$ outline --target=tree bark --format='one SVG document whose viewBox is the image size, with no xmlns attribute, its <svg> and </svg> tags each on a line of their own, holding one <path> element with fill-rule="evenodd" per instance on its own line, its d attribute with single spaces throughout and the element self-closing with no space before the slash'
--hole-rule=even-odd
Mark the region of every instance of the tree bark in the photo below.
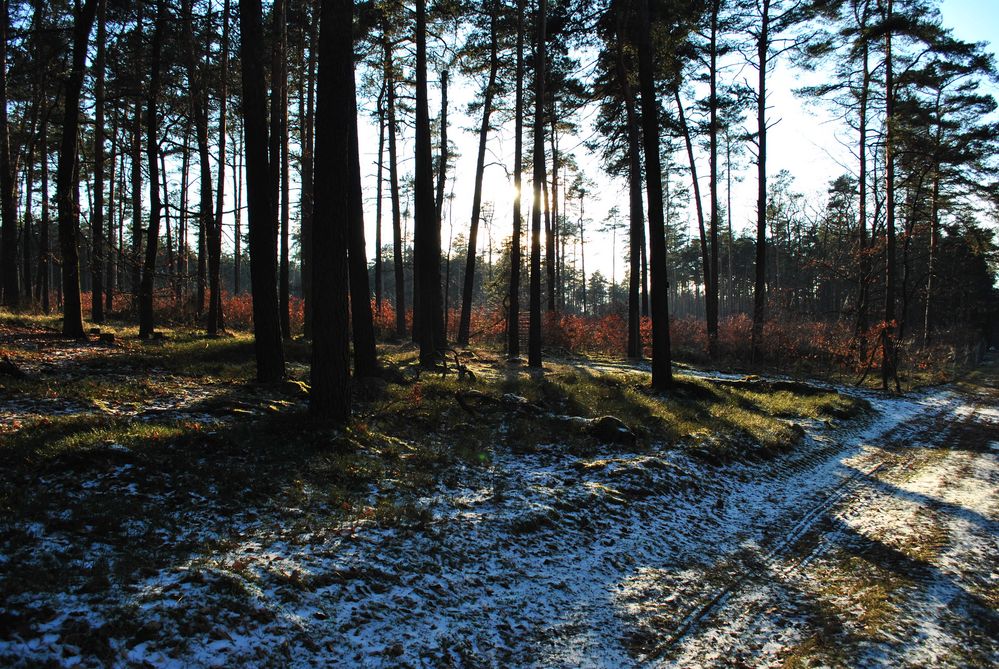
<svg viewBox="0 0 999 669">
<path fill-rule="evenodd" d="M 531 231 L 529 336 L 528 349 L 528 366 L 539 369 L 542 365 L 541 290 L 541 241 L 542 191 L 546 180 L 544 104 L 545 99 L 546 51 L 546 26 L 547 0 L 539 0 L 536 19 L 536 33 L 535 38 L 536 50 L 534 63 L 535 73 L 535 113 L 533 133 L 534 144 L 533 159 L 533 186 L 534 192 Z"/>
<path fill-rule="evenodd" d="M 139 338 L 146 338 L 152 335 L 154 328 L 153 297 L 161 206 L 158 159 L 159 153 L 157 134 L 159 121 L 157 109 L 161 75 L 161 60 L 164 25 L 166 21 L 166 0 L 157 0 L 156 7 L 155 26 L 152 41 L 151 66 L 151 75 L 147 106 L 146 146 L 149 175 L 149 188 L 150 216 L 139 296 Z"/>
<path fill-rule="evenodd" d="M 118 155 L 119 113 L 116 105 L 112 130 L 110 154 L 110 172 L 108 176 L 107 241 L 105 248 L 106 260 L 104 268 L 105 276 L 105 312 L 109 314 L 113 311 L 113 300 L 118 274 L 115 251 L 115 197 L 120 198 L 120 190 L 116 189 L 116 180 L 117 176 L 116 165 Z"/>
<path fill-rule="evenodd" d="M 17 260 L 17 219 L 15 189 L 15 168 L 11 153 L 9 123 L 7 105 L 7 80 L 8 64 L 7 55 L 9 22 L 9 0 L 2 0 L 2 15 L 0 15 L 0 53 L 0 214 L 2 214 L 2 226 L 0 226 L 0 273 L 3 305 L 11 309 L 19 307 L 18 265 Z"/>
<path fill-rule="evenodd" d="M 659 391 L 670 390 L 672 383 L 668 299 L 668 280 L 666 264 L 665 225 L 663 208 L 662 175 L 660 156 L 658 107 L 655 95 L 653 55 L 651 33 L 650 0 L 639 0 L 640 11 L 639 22 L 640 38 L 638 47 L 640 88 L 646 173 L 646 187 L 648 199 L 650 253 L 652 336 L 653 353 L 652 360 L 652 389 Z"/>
<path fill-rule="evenodd" d="M 290 339 L 288 255 L 288 222 L 286 218 L 287 198 L 284 186 L 287 162 L 285 156 L 287 121 L 287 73 L 286 69 L 287 43 L 287 0 L 275 0 L 272 11 L 272 44 L 269 164 L 274 195 L 272 205 L 275 209 L 278 222 L 279 259 L 278 270 L 279 320 L 282 338 Z M 253 253 L 251 249 L 251 263 Z"/>
<path fill-rule="evenodd" d="M 379 135 L 376 175 L 376 211 L 375 240 L 376 252 L 374 264 L 374 282 L 376 313 L 381 314 L 383 292 L 382 234 L 383 194 L 383 182 L 385 143 L 385 84 L 384 79 L 377 103 L 377 108 Z"/>
<path fill-rule="evenodd" d="M 508 355 L 512 357 L 518 356 L 520 352 L 519 299 L 520 285 L 522 207 L 522 163 L 523 141 L 523 87 L 524 69 L 523 54 L 524 32 L 523 22 L 524 8 L 524 0 L 517 0 L 516 74 L 515 113 L 514 199 L 513 208 L 513 231 L 511 243 L 511 266 L 510 287 L 508 295 Z"/>
<path fill-rule="evenodd" d="M 426 0 L 416 0 L 416 125 L 414 178 L 415 182 L 414 203 L 414 247 L 415 282 L 419 297 L 416 301 L 418 313 L 414 313 L 420 348 L 420 364 L 426 367 L 433 366 L 438 362 L 440 349 L 443 343 L 443 315 L 441 311 L 440 250 L 440 228 L 435 209 L 432 168 L 428 98 L 426 41 Z"/>
<path fill-rule="evenodd" d="M 892 55 L 892 40 L 893 0 L 887 0 L 885 46 L 885 157 L 886 173 L 885 177 L 886 241 L 885 264 L 885 300 L 884 323 L 882 329 L 882 389 L 887 392 L 890 380 L 894 379 L 896 390 L 899 389 L 895 360 L 895 343 L 894 338 L 896 314 L 895 309 L 895 258 L 896 246 L 895 223 L 895 183 L 894 145 L 895 138 L 894 101 L 894 65 Z"/>
<path fill-rule="evenodd" d="M 622 10 L 617 17 L 615 66 L 625 108 L 628 145 L 629 189 L 629 217 L 630 221 L 629 248 L 630 271 L 629 276 L 628 327 L 627 354 L 629 358 L 638 359 L 642 358 L 642 346 L 640 330 L 640 291 L 642 246 L 644 242 L 644 214 L 642 202 L 641 169 L 639 121 L 635 109 L 635 102 L 624 58 L 624 44 L 626 37 L 624 29 L 624 14 Z"/>
<path fill-rule="evenodd" d="M 349 150 L 350 132 L 344 132 L 356 103 L 349 100 L 345 92 L 353 89 L 352 0 L 321 0 L 321 34 L 319 45 L 318 93 L 315 156 L 315 177 L 324 187 L 316 190 L 312 240 L 315 247 L 313 270 L 314 312 L 310 404 L 310 411 L 316 418 L 342 423 L 350 419 L 350 388 L 347 285 L 348 281 L 347 249 L 351 210 L 351 184 Z"/>
<path fill-rule="evenodd" d="M 48 139 L 48 121 L 47 113 L 40 130 L 41 176 L 41 215 L 39 241 L 38 276 L 39 296 L 43 313 L 50 314 L 50 282 L 51 252 L 49 234 L 50 230 L 49 209 L 49 162 Z"/>
<path fill-rule="evenodd" d="M 313 10 L 308 32 L 309 52 L 305 73 L 305 105 L 302 111 L 301 214 L 301 270 L 304 307 L 304 335 L 306 339 L 312 339 L 312 317 L 315 304 L 312 289 L 313 244 L 312 239 L 314 196 L 314 126 L 316 54 L 317 50 L 318 25 L 315 0 L 308 0 Z"/>
<path fill-rule="evenodd" d="M 240 0 L 241 53 L 243 93 L 242 97 L 246 151 L 246 171 L 250 258 L 257 379 L 262 382 L 274 382 L 284 377 L 285 367 L 280 328 L 276 279 L 277 211 L 275 207 L 276 183 L 269 165 L 266 88 L 264 71 L 262 13 L 260 0 Z"/>
<path fill-rule="evenodd" d="M 80 286 L 78 237 L 79 233 L 78 185 L 77 160 L 80 101 L 89 37 L 97 9 L 97 0 L 86 0 L 81 9 L 74 17 L 72 66 L 66 80 L 65 88 L 63 133 L 57 171 L 57 203 L 59 227 L 59 241 L 62 254 L 63 324 L 62 332 L 66 337 L 81 338 L 85 336 L 83 325 Z"/>
<path fill-rule="evenodd" d="M 770 0 L 764 0 L 761 26 L 757 44 L 758 70 L 757 110 L 758 144 L 757 166 L 758 172 L 756 244 L 755 249 L 755 274 L 753 324 L 751 339 L 752 356 L 754 360 L 760 357 L 763 338 L 763 329 L 766 316 L 766 269 L 767 179 L 766 165 L 767 155 L 766 78 L 769 49 L 769 12 Z"/>
<path fill-rule="evenodd" d="M 106 14 L 107 0 L 99 0 L 97 14 L 96 59 L 94 64 L 95 74 L 94 94 L 95 98 L 94 153 L 94 190 L 93 209 L 90 213 L 91 239 L 92 243 L 91 264 L 91 320 L 96 323 L 104 322 L 103 281 L 103 265 L 105 256 L 104 227 L 104 202 L 105 162 L 104 135 L 105 115 L 104 111 L 105 101 L 105 70 Z"/>
<path fill-rule="evenodd" d="M 219 84 L 219 101 L 220 105 L 218 126 L 219 146 L 219 169 L 216 194 L 216 209 L 212 237 L 209 241 L 209 275 L 210 295 L 207 330 L 209 335 L 214 335 L 224 328 L 224 319 L 221 289 L 221 248 L 225 187 L 226 149 L 227 128 L 230 22 L 231 0 L 225 0 L 223 8 L 223 29 L 221 51 L 221 74 Z"/>
</svg>

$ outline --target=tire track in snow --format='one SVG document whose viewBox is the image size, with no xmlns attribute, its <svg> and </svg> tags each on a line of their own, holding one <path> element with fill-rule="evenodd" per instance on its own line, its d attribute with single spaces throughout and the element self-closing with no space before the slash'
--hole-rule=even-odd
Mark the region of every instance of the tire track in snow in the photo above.
<svg viewBox="0 0 999 669">
<path fill-rule="evenodd" d="M 854 445 L 876 445 L 881 447 L 872 461 L 865 466 L 855 468 L 853 472 L 831 487 L 820 498 L 794 519 L 784 518 L 792 523 L 789 530 L 779 533 L 762 554 L 744 551 L 722 567 L 721 582 L 701 595 L 693 606 L 686 610 L 672 634 L 641 658 L 646 664 L 662 660 L 699 629 L 703 623 L 722 610 L 732 597 L 753 579 L 768 578 L 775 572 L 786 578 L 806 564 L 820 548 L 819 544 L 788 566 L 781 565 L 800 541 L 827 519 L 830 511 L 847 499 L 868 479 L 886 469 L 904 469 L 911 466 L 917 456 L 916 451 L 902 451 L 908 441 L 956 410 L 953 402 L 947 397 L 949 390 L 926 395 L 934 409 L 919 415 L 918 420 L 903 423 L 908 416 L 901 417 L 872 439 L 863 435 L 853 441 L 823 449 L 792 465 L 794 469 L 805 468 L 824 458 L 837 458 Z M 940 443 L 949 431 L 949 428 L 934 434 L 934 443 Z M 778 520 L 770 526 L 780 525 Z"/>
</svg>

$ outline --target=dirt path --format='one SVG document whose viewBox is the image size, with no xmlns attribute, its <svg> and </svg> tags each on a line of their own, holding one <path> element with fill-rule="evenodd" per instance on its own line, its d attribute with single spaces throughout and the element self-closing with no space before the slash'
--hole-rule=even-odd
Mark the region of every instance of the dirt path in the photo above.
<svg viewBox="0 0 999 669">
<path fill-rule="evenodd" d="M 775 666 L 994 667 L 999 659 L 999 575 L 994 571 L 999 549 L 999 417 L 988 397 L 966 403 L 959 402 L 900 426 L 863 454 L 845 462 L 856 473 L 822 492 L 817 502 L 766 548 L 742 557 L 719 584 L 699 592 L 699 602 L 677 628 L 645 658 L 657 665 Z"/>
</svg>

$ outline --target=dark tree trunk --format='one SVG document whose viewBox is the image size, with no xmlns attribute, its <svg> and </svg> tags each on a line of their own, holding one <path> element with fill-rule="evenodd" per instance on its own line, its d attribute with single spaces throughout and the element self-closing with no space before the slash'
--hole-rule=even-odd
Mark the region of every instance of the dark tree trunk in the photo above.
<svg viewBox="0 0 999 669">
<path fill-rule="evenodd" d="M 858 187 L 859 191 L 858 218 L 859 238 L 857 259 L 858 267 L 858 293 L 855 335 L 858 340 L 861 360 L 866 360 L 867 348 L 866 334 L 869 326 L 869 286 L 871 275 L 870 261 L 867 254 L 868 242 L 867 228 L 868 210 L 867 120 L 871 78 L 869 62 L 870 54 L 869 42 L 864 34 L 863 38 L 862 75 L 861 89 L 859 96 L 859 129 L 858 156 L 859 164 Z M 866 31 L 867 11 L 865 6 L 862 21 L 862 29 Z"/>
<path fill-rule="evenodd" d="M 7 104 L 7 80 L 8 64 L 7 59 L 8 33 L 10 20 L 8 0 L 3 0 L 0 21 L 0 98 L 0 214 L 2 214 L 2 226 L 0 226 L 0 273 L 3 305 L 13 309 L 19 306 L 19 295 L 17 253 L 17 221 L 15 183 L 15 169 L 10 147 L 10 137 Z M 79 100 L 79 91 L 74 95 Z M 82 81 L 82 63 L 80 79 Z M 78 108 L 75 113 L 79 114 Z"/>
<path fill-rule="evenodd" d="M 757 99 L 758 151 L 757 161 L 758 177 L 755 273 L 753 322 L 751 340 L 752 355 L 754 359 L 759 359 L 763 338 L 763 331 L 766 315 L 766 252 L 767 174 L 766 170 L 767 150 L 766 85 L 767 60 L 769 51 L 769 0 L 763 0 L 763 15 L 757 47 L 759 72 Z"/>
<path fill-rule="evenodd" d="M 533 157 L 533 186 L 534 192 L 531 229 L 530 283 L 530 301 L 528 347 L 528 366 L 536 368 L 542 367 L 541 288 L 541 241 L 542 191 L 546 179 L 544 105 L 545 98 L 546 24 L 547 0 L 539 0 L 536 19 L 534 72 L 535 76 L 535 113 L 533 133 L 534 144 Z"/>
<path fill-rule="evenodd" d="M 225 0 L 223 10 L 223 24 L 221 66 L 221 75 L 219 83 L 219 100 L 220 104 L 218 130 L 219 142 L 219 169 L 216 194 L 216 209 L 212 237 L 209 241 L 209 273 L 210 295 L 207 330 L 209 335 L 216 335 L 224 326 L 221 287 L 221 244 L 225 187 L 226 148 L 228 101 L 228 90 L 230 15 L 231 5 L 230 0 Z"/>
<path fill-rule="evenodd" d="M 153 298 L 161 205 L 158 162 L 159 150 L 157 135 L 159 121 L 157 108 L 161 76 L 160 72 L 164 25 L 166 21 L 166 0 L 157 0 L 154 32 L 152 40 L 151 67 L 151 75 L 147 106 L 147 136 L 146 145 L 149 180 L 150 217 L 140 289 L 139 302 L 139 338 L 151 337 L 154 327 Z"/>
<path fill-rule="evenodd" d="M 639 121 L 636 114 L 634 97 L 624 59 L 624 42 L 626 38 L 624 30 L 624 15 L 621 11 L 617 16 L 616 75 L 620 84 L 625 108 L 628 141 L 630 244 L 629 256 L 630 264 L 629 282 L 627 354 L 629 358 L 638 359 L 642 357 L 642 346 L 640 330 L 640 306 L 641 258 L 644 241 L 644 213 L 642 203 L 641 167 Z"/>
<path fill-rule="evenodd" d="M 286 69 L 287 39 L 287 0 L 275 0 L 272 12 L 272 44 L 269 164 L 274 195 L 272 205 L 276 210 L 280 259 L 278 269 L 279 319 L 282 338 L 290 339 L 288 264 L 288 224 L 284 213 L 288 210 L 284 182 L 286 172 L 285 145 L 287 122 L 287 73 Z M 251 263 L 253 254 L 251 249 Z"/>
<path fill-rule="evenodd" d="M 490 121 L 495 93 L 498 64 L 497 26 L 495 4 L 490 11 L 490 61 L 488 78 L 484 93 L 482 120 L 480 125 L 470 227 L 469 232 L 465 274 L 463 282 L 462 303 L 458 334 L 458 344 L 466 347 L 469 342 L 472 299 L 474 291 L 478 228 L 481 214 L 482 185 L 485 165 L 485 158 Z"/>
<path fill-rule="evenodd" d="M 57 202 L 59 226 L 59 239 L 62 256 L 61 270 L 63 293 L 63 334 L 68 337 L 81 338 L 85 337 L 83 325 L 80 286 L 78 237 L 79 233 L 78 185 L 77 160 L 80 101 L 89 37 L 96 13 L 97 0 L 87 0 L 80 11 L 74 16 L 72 66 L 65 83 L 63 135 L 61 143 L 57 172 Z"/>
<path fill-rule="evenodd" d="M 520 355 L 519 297 L 520 285 L 522 206 L 522 193 L 523 111 L 523 87 L 524 69 L 523 54 L 524 32 L 523 24 L 524 14 L 524 0 L 517 0 L 516 77 L 515 112 L 514 200 L 513 209 L 513 231 L 511 243 L 511 266 L 510 287 L 508 295 L 508 355 L 512 357 Z"/>
<path fill-rule="evenodd" d="M 415 183 L 414 202 L 414 247 L 415 283 L 419 298 L 415 301 L 418 312 L 414 314 L 420 348 L 420 363 L 424 366 L 434 366 L 438 360 L 438 352 L 443 344 L 443 315 L 441 311 L 440 250 L 440 228 L 435 209 L 433 182 L 428 100 L 426 40 L 426 0 L 416 0 L 416 123 L 414 179 Z"/>
<path fill-rule="evenodd" d="M 241 266 L 243 191 L 243 182 L 245 147 L 245 139 L 243 131 L 244 125 L 240 120 L 240 128 L 234 134 L 234 169 L 233 178 L 234 200 L 234 232 L 233 236 L 234 242 L 233 260 L 234 270 L 234 294 L 238 295 L 242 293 L 241 276 Z M 239 141 L 239 147 L 235 146 L 237 137 Z"/>
<path fill-rule="evenodd" d="M 720 0 L 713 0 L 711 7 L 709 114 L 710 194 L 711 205 L 709 226 L 710 248 L 709 277 L 705 287 L 706 293 L 706 315 L 709 356 L 713 358 L 717 355 L 719 283 L 718 250 L 718 136 L 719 132 L 717 82 L 718 69 L 717 65 L 718 49 L 717 41 L 718 33 L 718 20 Z M 768 4 L 769 0 L 763 0 L 764 4 Z"/>
<path fill-rule="evenodd" d="M 358 129 L 354 73 L 352 65 L 346 89 L 348 106 L 346 122 L 349 133 L 348 139 L 350 188 L 348 193 L 349 215 L 347 235 L 348 239 L 348 264 L 350 291 L 350 306 L 354 351 L 354 375 L 359 378 L 373 377 L 379 374 L 371 306 L 371 298 L 367 263 L 363 211 L 363 196 L 358 141 Z"/>
<path fill-rule="evenodd" d="M 308 339 L 312 339 L 312 313 L 315 305 L 312 290 L 312 280 L 313 248 L 312 235 L 314 196 L 314 181 L 313 177 L 314 161 L 314 123 L 316 54 L 317 50 L 318 25 L 315 0 L 310 0 L 313 19 L 310 23 L 308 32 L 309 52 L 305 73 L 305 104 L 302 115 L 301 212 L 300 216 L 301 234 L 300 248 L 302 287 L 304 306 L 304 336 Z"/>
<path fill-rule="evenodd" d="M 374 283 L 376 311 L 380 314 L 382 305 L 383 291 L 382 235 L 383 193 L 383 182 L 385 142 L 385 84 L 384 79 L 377 103 L 377 108 L 379 135 L 376 175 L 376 211 L 375 240 L 376 252 L 374 264 Z"/>
<path fill-rule="evenodd" d="M 896 325 L 895 298 L 896 269 L 895 264 L 896 243 L 895 224 L 895 173 L 894 154 L 895 128 L 894 111 L 895 101 L 891 22 L 893 21 L 893 0 L 887 0 L 886 23 L 889 26 L 885 35 L 885 97 L 886 103 L 885 142 L 885 157 L 886 173 L 885 177 L 886 239 L 885 266 L 885 302 L 884 323 L 882 329 L 882 389 L 887 392 L 890 380 L 894 380 L 896 390 L 899 390 L 895 356 L 895 329 Z"/>
<path fill-rule="evenodd" d="M 212 200 L 213 180 L 211 169 L 209 146 L 208 95 L 203 73 L 199 71 L 199 58 L 195 51 L 195 40 L 193 28 L 192 0 L 184 0 L 183 5 L 184 40 L 186 67 L 190 93 L 190 104 L 193 113 L 199 160 L 199 229 L 200 233 L 199 258 L 207 257 L 209 274 L 213 285 L 208 297 L 209 301 L 207 330 L 209 334 L 216 334 L 218 330 L 219 311 L 218 278 L 220 262 L 215 253 L 217 232 L 215 225 L 214 204 Z M 201 268 L 204 263 L 199 261 L 199 314 L 204 307 Z M 220 140 L 221 150 L 224 156 L 224 140 Z M 224 136 L 224 127 L 220 137 Z"/>
<path fill-rule="evenodd" d="M 120 115 L 116 107 L 112 129 L 110 156 L 110 172 L 108 176 L 107 241 L 105 248 L 106 257 L 105 268 L 105 311 L 110 314 L 113 309 L 113 300 L 118 274 L 115 250 L 115 199 L 121 197 L 120 190 L 116 188 L 118 149 L 119 119 Z"/>
<path fill-rule="evenodd" d="M 441 75 L 441 107 L 439 128 L 440 136 L 439 159 L 439 169 L 437 175 L 435 199 L 435 205 L 438 228 L 442 225 L 443 204 L 449 156 L 449 150 L 447 137 L 448 95 L 449 73 L 445 69 Z"/>
<path fill-rule="evenodd" d="M 321 38 L 319 43 L 318 95 L 315 156 L 315 177 L 324 187 L 316 190 L 312 240 L 315 247 L 313 275 L 314 310 L 310 410 L 317 418 L 345 423 L 350 417 L 350 388 L 347 287 L 348 279 L 347 249 L 351 212 L 352 184 L 349 154 L 350 133 L 343 131 L 349 125 L 355 104 L 344 93 L 353 89 L 352 0 L 321 0 Z"/>
<path fill-rule="evenodd" d="M 269 165 L 266 91 L 263 50 L 262 10 L 260 0 L 240 0 L 240 45 L 243 91 L 242 97 L 246 155 L 246 170 L 249 240 L 257 377 L 260 382 L 274 382 L 284 377 L 285 369 L 278 310 L 276 253 L 277 237 L 276 182 Z"/>
<path fill-rule="evenodd" d="M 105 103 L 104 86 L 105 82 L 106 30 L 106 12 L 107 0 L 99 0 L 97 14 L 96 59 L 94 64 L 95 74 L 94 94 L 95 98 L 94 153 L 94 191 L 93 208 L 90 214 L 90 220 L 92 240 L 91 267 L 91 320 L 96 323 L 104 322 L 103 276 L 105 252 L 104 231 L 104 201 L 105 163 L 104 134 L 105 118 L 104 107 Z"/>
<path fill-rule="evenodd" d="M 142 232 L 143 228 L 142 211 L 141 130 L 141 103 L 136 99 L 132 141 L 131 162 L 131 177 L 132 241 L 130 258 L 131 270 L 131 288 L 133 299 L 133 308 L 138 311 L 141 275 Z M 142 22 L 140 17 L 138 24 L 140 27 Z"/>
<path fill-rule="evenodd" d="M 557 257 L 558 231 L 558 181 L 559 159 L 557 148 L 556 121 L 557 105 L 553 99 L 549 122 L 551 130 L 551 151 L 552 169 L 550 190 L 551 194 L 550 211 L 550 225 L 546 231 L 546 263 L 548 282 L 548 296 L 547 311 L 554 314 L 557 310 L 556 288 L 558 281 L 558 261 Z"/>
<path fill-rule="evenodd" d="M 655 94 L 653 52 L 652 47 L 649 0 L 639 0 L 640 10 L 640 38 L 638 48 L 640 89 L 648 203 L 650 253 L 652 337 L 652 389 L 659 391 L 668 390 L 672 385 L 671 358 L 669 330 L 668 287 L 665 240 L 665 224 L 663 208 L 662 175 L 660 156 L 658 107 Z"/>
<path fill-rule="evenodd" d="M 387 33 L 384 37 L 384 63 L 387 94 L 387 105 L 389 153 L 390 195 L 392 204 L 393 254 L 395 297 L 396 336 L 402 338 L 406 336 L 406 302 L 401 213 L 398 166 L 395 76 L 392 47 Z"/>
<path fill-rule="evenodd" d="M 48 120 L 47 113 L 40 130 L 41 171 L 41 215 L 39 240 L 38 277 L 39 295 L 43 313 L 50 314 L 50 294 L 51 290 L 50 281 L 51 253 L 49 234 L 50 229 L 49 210 L 49 162 L 48 139 Z"/>
<path fill-rule="evenodd" d="M 22 232 L 21 261 L 21 290 L 26 303 L 30 304 L 32 299 L 32 274 L 31 270 L 33 230 L 33 208 L 35 153 L 35 141 L 40 102 L 40 91 L 37 87 L 33 87 L 33 100 L 29 134 L 30 139 L 27 144 L 27 152 L 25 170 L 25 203 Z"/>
</svg>

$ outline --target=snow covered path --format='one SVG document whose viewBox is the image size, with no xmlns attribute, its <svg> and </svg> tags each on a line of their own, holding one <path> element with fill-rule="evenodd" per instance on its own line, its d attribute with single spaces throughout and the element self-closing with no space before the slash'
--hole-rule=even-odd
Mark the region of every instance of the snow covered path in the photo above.
<svg viewBox="0 0 999 669">
<path fill-rule="evenodd" d="M 863 392 L 876 412 L 851 424 L 805 424 L 806 437 L 796 449 L 768 460 L 712 466 L 678 449 L 623 450 L 620 446 L 580 454 L 554 444 L 524 451 L 498 447 L 489 466 L 460 466 L 385 523 L 374 519 L 390 492 L 391 481 L 370 492 L 371 519 L 347 527 L 333 523 L 302 489 L 300 502 L 235 510 L 175 489 L 173 481 L 125 463 L 84 482 L 56 473 L 39 482 L 55 497 L 134 510 L 121 527 L 121 545 L 96 540 L 65 509 L 49 511 L 50 521 L 0 524 L 0 581 L 20 580 L 0 604 L 0 665 L 122 666 L 622 667 L 633 666 L 991 666 L 999 659 L 999 590 L 994 566 L 999 560 L 999 414 L 995 395 L 971 396 L 948 387 L 892 399 Z M 155 568 L 130 564 L 136 544 L 155 557 Z M 141 514 L 152 507 L 163 510 L 154 527 Z"/>
<path fill-rule="evenodd" d="M 889 433 L 886 439 L 843 463 L 856 473 L 828 491 L 827 502 L 791 529 L 786 542 L 775 551 L 751 554 L 742 562 L 742 573 L 716 590 L 717 597 L 695 625 L 659 648 L 664 664 L 680 666 L 717 665 L 762 667 L 796 665 L 910 667 L 988 667 L 999 662 L 999 577 L 994 570 L 999 551 L 999 429 L 993 407 L 955 402 L 939 413 L 932 411 Z"/>
</svg>

